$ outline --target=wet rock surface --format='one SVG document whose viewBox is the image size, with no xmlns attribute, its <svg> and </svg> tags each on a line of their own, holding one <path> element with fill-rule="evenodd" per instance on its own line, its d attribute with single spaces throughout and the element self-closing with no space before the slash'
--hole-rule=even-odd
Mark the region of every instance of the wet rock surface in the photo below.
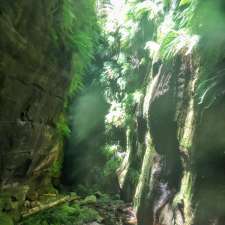
<svg viewBox="0 0 225 225">
<path fill-rule="evenodd" d="M 13 183 L 25 180 L 32 176 L 43 176 L 57 156 L 60 147 L 59 142 L 56 137 L 55 125 L 59 115 L 63 108 L 63 104 L 64 96 L 70 80 L 66 66 L 61 66 L 58 56 L 53 53 L 56 50 L 66 57 L 59 47 L 55 47 L 48 35 L 54 27 L 55 18 L 48 13 L 57 6 L 57 1 L 52 0 L 39 3 L 35 1 L 25 2 L 9 2 L 1 3 L 0 27 L 1 33 L 0 46 L 1 52 L 0 81 L 0 102 L 1 106 L 0 113 L 0 166 L 1 170 L 0 177 L 1 186 L 5 188 Z M 31 22 L 37 32 L 28 28 Z M 48 51 L 53 51 L 51 55 Z M 32 19 L 29 18 L 32 13 Z"/>
</svg>

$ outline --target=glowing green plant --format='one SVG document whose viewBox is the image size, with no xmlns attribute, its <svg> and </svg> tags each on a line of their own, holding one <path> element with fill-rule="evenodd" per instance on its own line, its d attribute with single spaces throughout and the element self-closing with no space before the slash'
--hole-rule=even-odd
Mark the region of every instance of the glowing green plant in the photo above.
<svg viewBox="0 0 225 225">
<path fill-rule="evenodd" d="M 58 178 L 60 176 L 62 168 L 62 160 L 58 160 L 54 161 L 52 166 L 51 169 L 51 176 L 55 178 Z"/>
<path fill-rule="evenodd" d="M 167 60 L 180 54 L 186 56 L 191 54 L 196 47 L 199 41 L 199 36 L 197 35 L 190 35 L 187 30 L 182 29 L 184 30 L 175 31 L 173 30 L 168 33 L 163 39 L 160 48 L 160 54 L 162 58 Z"/>
<path fill-rule="evenodd" d="M 70 72 L 72 76 L 72 80 L 71 85 L 69 91 L 69 96 L 73 96 L 82 86 L 83 80 L 87 67 L 91 61 L 93 57 L 94 51 L 94 47 L 99 36 L 98 31 L 98 27 L 96 14 L 95 9 L 95 0 L 79 1 L 75 0 L 64 0 L 63 3 L 63 20 L 61 26 L 61 31 L 63 35 L 63 39 L 68 49 L 72 50 L 72 62 Z"/>
<path fill-rule="evenodd" d="M 107 161 L 103 170 L 103 172 L 104 176 L 108 176 L 113 174 L 115 175 L 118 168 L 119 168 L 121 161 L 119 158 L 113 158 Z"/>
<path fill-rule="evenodd" d="M 69 127 L 68 128 L 68 123 L 66 119 L 64 114 L 61 114 L 58 121 L 56 125 L 57 130 L 60 136 L 61 135 L 63 137 L 68 137 L 70 135 L 71 131 Z"/>
<path fill-rule="evenodd" d="M 135 17 L 136 19 L 140 19 L 144 14 L 147 14 L 149 19 L 152 20 L 153 20 L 159 16 L 163 11 L 163 4 L 157 4 L 154 2 L 150 0 L 146 0 L 142 2 L 141 2 L 136 5 L 135 12 Z"/>
<path fill-rule="evenodd" d="M 225 85 L 224 70 L 223 70 L 218 73 L 218 74 L 213 76 L 200 82 L 197 88 L 196 95 L 198 98 L 198 104 L 203 105 L 206 109 L 210 107 L 214 103 L 224 95 Z"/>
</svg>

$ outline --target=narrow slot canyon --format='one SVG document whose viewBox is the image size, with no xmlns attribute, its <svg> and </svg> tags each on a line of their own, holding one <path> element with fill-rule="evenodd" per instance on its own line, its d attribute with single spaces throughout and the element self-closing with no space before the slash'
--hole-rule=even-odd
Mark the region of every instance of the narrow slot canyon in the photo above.
<svg viewBox="0 0 225 225">
<path fill-rule="evenodd" d="M 225 2 L 220 0 L 41 0 L 1 0 L 0 5 L 0 189 L 0 225 L 225 225 L 225 47 Z"/>
</svg>

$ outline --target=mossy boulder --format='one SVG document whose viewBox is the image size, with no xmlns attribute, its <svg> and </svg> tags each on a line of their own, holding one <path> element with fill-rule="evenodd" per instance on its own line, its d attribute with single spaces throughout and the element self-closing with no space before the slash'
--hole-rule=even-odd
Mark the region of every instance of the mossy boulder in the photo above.
<svg viewBox="0 0 225 225">
<path fill-rule="evenodd" d="M 85 204 L 94 204 L 98 201 L 97 200 L 95 195 L 91 195 L 89 196 L 88 196 L 84 199 L 82 203 Z"/>
</svg>

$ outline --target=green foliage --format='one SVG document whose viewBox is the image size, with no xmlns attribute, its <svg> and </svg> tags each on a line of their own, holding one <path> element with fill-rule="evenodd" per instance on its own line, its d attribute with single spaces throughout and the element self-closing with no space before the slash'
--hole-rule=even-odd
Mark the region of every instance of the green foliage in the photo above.
<svg viewBox="0 0 225 225">
<path fill-rule="evenodd" d="M 104 154 L 106 158 L 109 159 L 110 159 L 115 156 L 118 150 L 119 146 L 117 145 L 106 145 L 103 149 L 103 156 Z"/>
<path fill-rule="evenodd" d="M 179 5 L 181 6 L 184 5 L 192 3 L 191 2 L 191 0 L 181 0 Z"/>
<path fill-rule="evenodd" d="M 90 195 L 88 196 L 80 203 L 85 204 L 87 205 L 88 204 L 96 204 L 97 200 L 96 196 L 94 195 Z"/>
<path fill-rule="evenodd" d="M 98 221 L 100 217 L 98 213 L 98 212 L 91 208 L 86 207 L 82 207 L 77 204 L 69 205 L 70 204 L 65 204 L 61 206 L 60 207 L 48 210 L 41 213 L 37 215 L 29 217 L 29 218 L 22 222 L 23 225 L 63 225 L 61 224 L 68 225 L 82 225 L 86 223 L 94 221 Z"/>
<path fill-rule="evenodd" d="M 156 4 L 151 1 L 127 0 L 129 1 L 121 1 L 117 4 L 106 4 L 103 8 L 105 13 L 101 22 L 103 29 L 103 37 L 106 41 L 105 55 L 107 55 L 100 78 L 101 85 L 104 92 L 105 99 L 109 106 L 109 110 L 105 117 L 105 122 L 106 132 L 112 141 L 103 149 L 103 154 L 106 158 L 106 162 L 103 171 L 103 176 L 116 176 L 116 173 L 122 161 L 126 155 L 125 151 L 126 149 L 124 137 L 126 139 L 126 130 L 135 124 L 135 110 L 142 94 L 143 81 L 145 76 L 148 71 L 149 60 L 147 48 L 145 49 L 146 44 L 152 37 L 154 30 L 154 24 L 161 16 L 163 8 L 161 4 Z M 121 134 L 119 138 L 117 134 Z M 120 146 L 122 142 L 124 145 Z"/>
<path fill-rule="evenodd" d="M 12 220 L 7 214 L 0 212 L 0 225 L 13 225 L 13 221 Z"/>
<path fill-rule="evenodd" d="M 141 97 L 143 82 L 143 74 L 145 75 L 153 62 L 162 61 L 169 66 L 169 61 L 174 61 L 178 58 L 189 63 L 191 58 L 194 65 L 194 57 L 197 52 L 202 59 L 206 59 L 207 63 L 211 66 L 213 61 L 224 59 L 224 27 L 224 18 L 218 9 L 211 12 L 209 5 L 215 10 L 216 3 L 208 0 L 206 5 L 205 1 L 193 0 L 169 1 L 171 0 L 157 1 L 128 1 L 123 2 L 121 6 L 113 6 L 109 7 L 111 11 L 104 18 L 103 26 L 105 38 L 108 43 L 108 49 L 106 54 L 109 55 L 109 60 L 105 62 L 100 81 L 105 92 L 105 98 L 109 105 L 109 110 L 105 120 L 106 127 L 114 134 L 118 134 L 122 129 L 124 131 L 131 126 L 137 105 L 139 101 L 135 101 L 134 95 L 138 91 Z M 225 82 L 222 78 L 214 73 L 214 76 L 202 75 L 202 81 L 198 88 L 198 103 L 206 107 L 210 107 L 221 94 L 223 89 L 221 85 Z M 116 156 L 117 149 L 107 146 L 106 150 L 107 162 L 104 168 L 104 175 L 108 175 L 116 172 L 120 164 L 122 159 Z M 138 175 L 137 171 L 131 171 L 130 178 L 133 184 L 137 182 Z M 116 140 L 121 140 L 117 135 Z M 150 49 L 150 56 L 147 54 Z M 215 27 L 217 32 L 214 34 Z M 123 143 L 127 141 L 122 139 Z M 202 62 L 205 66 L 206 62 Z M 192 64 L 189 68 L 192 69 Z M 216 18 L 214 21 L 212 17 Z"/>
<path fill-rule="evenodd" d="M 121 161 L 120 159 L 115 157 L 116 158 L 111 158 L 111 159 L 107 161 L 104 167 L 103 172 L 104 176 L 109 176 L 113 174 L 115 175 L 118 168 L 119 168 Z"/>
<path fill-rule="evenodd" d="M 136 185 L 137 185 L 139 177 L 139 175 L 140 175 L 138 170 L 136 170 L 133 168 L 132 167 L 129 171 L 128 176 L 131 183 L 132 184 L 135 186 Z"/>
<path fill-rule="evenodd" d="M 63 35 L 63 39 L 65 43 L 66 47 L 72 51 L 72 64 L 70 70 L 73 78 L 71 84 L 69 91 L 69 96 L 73 96 L 76 92 L 78 90 L 82 87 L 83 77 L 86 71 L 86 69 L 93 57 L 94 51 L 94 47 L 97 41 L 99 32 L 98 27 L 95 9 L 95 0 L 77 1 L 79 0 L 64 0 L 63 3 L 63 21 L 61 25 L 61 32 Z"/>
<path fill-rule="evenodd" d="M 225 85 L 223 77 L 223 67 L 221 71 L 217 72 L 222 63 L 221 60 L 225 57 L 224 52 L 225 36 L 224 29 L 225 31 L 225 26 L 223 22 L 225 17 L 222 11 L 224 5 L 223 1 L 219 1 L 213 2 L 209 0 L 203 2 L 198 0 L 181 0 L 174 10 L 170 10 L 165 16 L 163 22 L 158 24 L 158 32 L 156 40 L 160 47 L 158 53 L 151 54 L 155 57 L 158 56 L 165 61 L 168 61 L 177 56 L 184 57 L 189 55 L 193 55 L 195 49 L 198 48 L 198 54 L 201 60 L 200 63 L 201 67 L 200 78 L 196 92 L 197 100 L 199 104 L 203 106 L 203 108 L 209 108 L 217 100 L 221 98 Z"/>
<path fill-rule="evenodd" d="M 165 8 L 169 8 L 171 1 L 172 0 L 163 0 L 163 4 Z"/>
<path fill-rule="evenodd" d="M 199 1 L 198 5 L 193 21 L 195 30 L 201 35 L 201 39 L 199 49 L 199 53 L 201 57 L 200 66 L 201 64 L 200 77 L 200 81 L 199 79 L 196 95 L 198 103 L 200 104 L 202 108 L 208 108 L 212 105 L 219 100 L 222 100 L 225 87 L 224 74 L 224 65 L 225 49 L 225 25 L 222 21 L 225 19 L 224 10 L 225 5 L 223 1 L 215 1 L 213 2 L 208 0 L 203 2 Z"/>
<path fill-rule="evenodd" d="M 121 164 L 122 159 L 124 155 L 123 148 L 122 150 L 121 146 L 117 145 L 113 144 L 115 145 L 107 145 L 102 149 L 102 153 L 105 157 L 106 158 L 106 162 L 103 169 L 103 176 L 115 175 L 117 170 Z"/>
<path fill-rule="evenodd" d="M 103 154 L 106 158 L 106 163 L 103 169 L 103 176 L 108 176 L 114 174 L 116 174 L 116 170 L 119 168 L 121 161 L 122 160 L 120 156 L 121 152 L 121 147 L 118 145 L 106 145 L 103 149 Z"/>
<path fill-rule="evenodd" d="M 69 96 L 73 96 L 76 92 L 76 91 L 81 90 L 81 89 L 83 86 L 83 75 L 85 70 L 85 66 L 86 66 L 82 60 L 81 59 L 79 55 L 74 53 L 72 57 L 72 61 L 71 68 L 72 73 L 74 73 L 73 76 L 74 76 L 71 82 L 69 90 Z"/>
<path fill-rule="evenodd" d="M 159 51 L 159 57 L 165 61 L 167 61 L 173 58 L 178 55 L 186 57 L 185 56 L 193 54 L 194 49 L 198 46 L 200 39 L 199 35 L 193 33 L 194 29 L 193 20 L 196 10 L 197 4 L 197 0 L 182 0 L 179 4 L 175 10 L 171 8 L 169 12 L 165 14 L 163 22 L 161 22 L 157 25 L 158 29 L 156 41 L 160 46 Z"/>
<path fill-rule="evenodd" d="M 145 75 L 147 67 L 148 53 L 145 47 L 146 44 L 152 36 L 153 32 L 153 23 L 152 21 L 162 13 L 162 4 L 156 4 L 152 1 L 147 0 L 145 1 L 128 1 L 119 3 L 111 6 L 106 5 L 105 8 L 107 8 L 106 13 L 102 22 L 104 36 L 108 43 L 108 49 L 106 54 L 110 56 L 108 61 L 104 62 L 104 66 L 100 81 L 105 91 L 105 98 L 109 105 L 109 111 L 106 116 L 105 123 L 108 130 L 116 128 L 124 128 L 128 126 L 132 123 L 132 115 L 134 111 L 135 105 L 137 102 L 133 101 L 133 95 L 139 90 L 142 83 L 143 76 Z"/>
<path fill-rule="evenodd" d="M 147 14 L 149 20 L 153 20 L 157 18 L 163 11 L 162 4 L 156 4 L 155 2 L 148 0 L 144 0 L 146 1 L 140 2 L 138 3 L 135 8 L 135 18 L 138 19 L 142 18 L 143 16 L 143 15 Z"/>
<path fill-rule="evenodd" d="M 126 116 L 124 108 L 122 104 L 117 102 L 112 102 L 111 105 L 109 112 L 106 116 L 106 121 L 105 119 L 106 125 L 111 126 L 119 127 L 123 127 L 125 122 L 125 118 Z"/>
<path fill-rule="evenodd" d="M 196 32 L 198 33 L 196 29 L 199 25 L 194 21 L 196 16 L 196 12 L 199 6 L 198 3 L 200 2 L 197 0 L 184 0 L 180 2 L 179 7 L 174 16 L 174 20 L 176 21 L 176 25 L 177 29 L 181 29 L 184 28 L 188 29 L 192 32 Z"/>
<path fill-rule="evenodd" d="M 56 126 L 58 134 L 63 137 L 68 137 L 70 135 L 71 131 L 69 127 L 68 128 L 68 123 L 66 119 L 64 114 L 61 114 L 57 123 Z"/>
<path fill-rule="evenodd" d="M 224 96 L 225 85 L 224 70 L 223 70 L 219 72 L 219 74 L 213 76 L 207 79 L 203 79 L 199 84 L 197 88 L 196 96 L 198 97 L 198 104 L 202 105 L 204 109 L 206 109 L 213 105 L 213 104 Z"/>
<path fill-rule="evenodd" d="M 58 178 L 60 176 L 62 168 L 62 160 L 56 160 L 55 162 L 54 160 L 52 167 L 51 166 L 51 170 L 50 173 L 51 171 L 51 176 L 55 178 Z"/>
<path fill-rule="evenodd" d="M 177 55 L 181 55 L 186 56 L 192 53 L 194 48 L 195 48 L 199 41 L 199 36 L 197 35 L 190 35 L 185 29 L 177 31 L 172 30 L 169 32 L 167 34 L 163 39 L 161 44 L 160 51 L 160 55 L 162 59 L 168 60 L 176 56 Z"/>
</svg>

